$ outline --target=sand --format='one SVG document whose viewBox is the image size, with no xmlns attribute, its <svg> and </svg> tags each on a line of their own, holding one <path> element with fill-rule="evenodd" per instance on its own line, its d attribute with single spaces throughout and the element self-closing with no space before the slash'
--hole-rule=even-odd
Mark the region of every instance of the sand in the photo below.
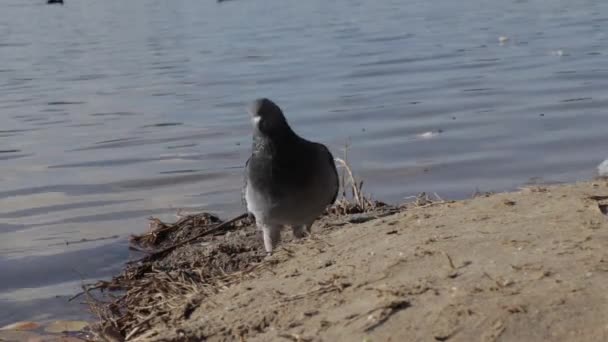
<svg viewBox="0 0 608 342">
<path fill-rule="evenodd" d="M 321 220 L 314 228 L 317 232 L 313 238 L 286 242 L 271 258 L 256 258 L 248 272 L 210 290 L 207 286 L 195 287 L 160 317 L 145 322 L 145 328 L 130 334 L 130 341 L 178 340 L 183 341 L 461 341 L 608 341 L 608 249 L 608 181 L 598 180 L 575 184 L 525 188 L 517 192 L 483 195 L 468 200 L 407 206 L 397 213 L 360 223 L 350 223 L 358 220 L 329 218 Z M 261 241 L 256 234 L 241 234 L 237 232 L 214 238 L 217 245 L 238 235 L 261 248 Z M 130 326 L 117 334 L 124 336 L 134 329 Z M 243 247 L 250 257 L 258 251 Z M 185 252 L 173 251 L 184 259 Z M 197 256 L 205 259 L 209 253 Z"/>
</svg>

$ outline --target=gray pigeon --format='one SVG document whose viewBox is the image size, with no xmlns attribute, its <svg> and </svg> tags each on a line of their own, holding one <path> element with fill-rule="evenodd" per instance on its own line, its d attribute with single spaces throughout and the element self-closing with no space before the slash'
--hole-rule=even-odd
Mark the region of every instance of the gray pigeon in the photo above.
<svg viewBox="0 0 608 342">
<path fill-rule="evenodd" d="M 335 202 L 339 188 L 339 180 L 332 154 L 324 145 L 301 138 L 291 129 L 279 107 L 269 99 L 263 98 L 254 101 L 250 108 L 253 126 L 253 137 L 252 154 L 246 164 L 244 195 L 248 212 L 254 215 L 258 228 L 262 230 L 266 252 L 270 255 L 280 240 L 281 228 L 285 225 L 291 225 L 295 238 L 300 238 L 311 232 L 311 226 L 327 207 Z"/>
</svg>

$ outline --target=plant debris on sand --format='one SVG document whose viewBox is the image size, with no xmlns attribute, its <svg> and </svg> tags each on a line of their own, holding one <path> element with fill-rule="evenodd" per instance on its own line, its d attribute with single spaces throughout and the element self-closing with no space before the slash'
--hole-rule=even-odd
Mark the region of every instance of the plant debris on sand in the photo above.
<svg viewBox="0 0 608 342">
<path fill-rule="evenodd" d="M 146 254 L 141 259 L 128 262 L 122 272 L 109 281 L 101 281 L 85 286 L 83 292 L 91 309 L 101 320 L 95 329 L 101 339 L 114 341 L 140 339 L 145 341 L 153 326 L 179 319 L 187 319 L 196 307 L 215 294 L 246 277 L 254 271 L 272 265 L 272 259 L 264 262 L 265 254 L 261 237 L 251 216 L 244 214 L 224 222 L 217 216 L 207 213 L 183 216 L 178 213 L 178 221 L 171 223 L 163 222 L 157 218 L 150 218 L 148 233 L 131 236 L 131 248 Z M 349 222 L 361 222 L 397 212 L 397 208 L 364 196 L 361 191 L 362 183 L 356 183 L 345 162 L 351 180 L 345 185 L 351 189 L 352 200 L 347 199 L 346 192 L 315 224 L 315 233 L 341 226 Z M 289 243 L 292 234 L 283 231 L 284 243 Z"/>
<path fill-rule="evenodd" d="M 148 253 L 144 258 L 128 263 L 121 274 L 108 281 L 101 281 L 85 287 L 90 307 L 103 321 L 98 329 L 101 336 L 111 334 L 128 339 L 145 333 L 149 327 L 163 320 L 175 319 L 175 310 L 183 311 L 183 319 L 203 300 L 244 277 L 254 270 L 264 267 L 265 254 L 261 238 L 252 219 L 244 214 L 224 224 L 217 216 L 205 213 L 183 217 L 171 225 L 151 217 L 150 232 L 130 238 L 133 248 Z M 344 224 L 354 217 L 360 219 L 364 217 L 370 219 L 396 212 L 394 208 L 382 203 L 368 200 L 365 213 L 355 204 L 342 199 L 329 209 L 327 214 L 319 220 L 321 230 L 331 229 Z M 101 299 L 90 290 L 109 292 Z M 284 232 L 284 242 L 290 241 L 288 233 Z M 216 229 L 220 224 L 222 229 Z"/>
</svg>

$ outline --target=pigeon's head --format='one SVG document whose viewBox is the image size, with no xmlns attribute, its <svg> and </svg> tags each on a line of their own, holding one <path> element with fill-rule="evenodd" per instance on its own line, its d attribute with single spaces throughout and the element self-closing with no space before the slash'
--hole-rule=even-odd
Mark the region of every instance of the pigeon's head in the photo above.
<svg viewBox="0 0 608 342">
<path fill-rule="evenodd" d="M 291 133 L 292 132 L 285 118 L 281 109 L 272 101 L 266 98 L 261 98 L 254 101 L 250 106 L 249 111 L 252 117 L 252 122 L 255 130 L 264 135 L 271 137 L 276 137 Z"/>
</svg>

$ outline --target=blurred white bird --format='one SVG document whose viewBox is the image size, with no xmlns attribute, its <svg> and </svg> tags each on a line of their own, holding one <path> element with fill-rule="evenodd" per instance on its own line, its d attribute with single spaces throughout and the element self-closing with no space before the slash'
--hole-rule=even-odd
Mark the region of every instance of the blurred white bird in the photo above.
<svg viewBox="0 0 608 342">
<path fill-rule="evenodd" d="M 605 159 L 598 167 L 598 173 L 600 177 L 608 177 L 608 159 Z"/>
</svg>

